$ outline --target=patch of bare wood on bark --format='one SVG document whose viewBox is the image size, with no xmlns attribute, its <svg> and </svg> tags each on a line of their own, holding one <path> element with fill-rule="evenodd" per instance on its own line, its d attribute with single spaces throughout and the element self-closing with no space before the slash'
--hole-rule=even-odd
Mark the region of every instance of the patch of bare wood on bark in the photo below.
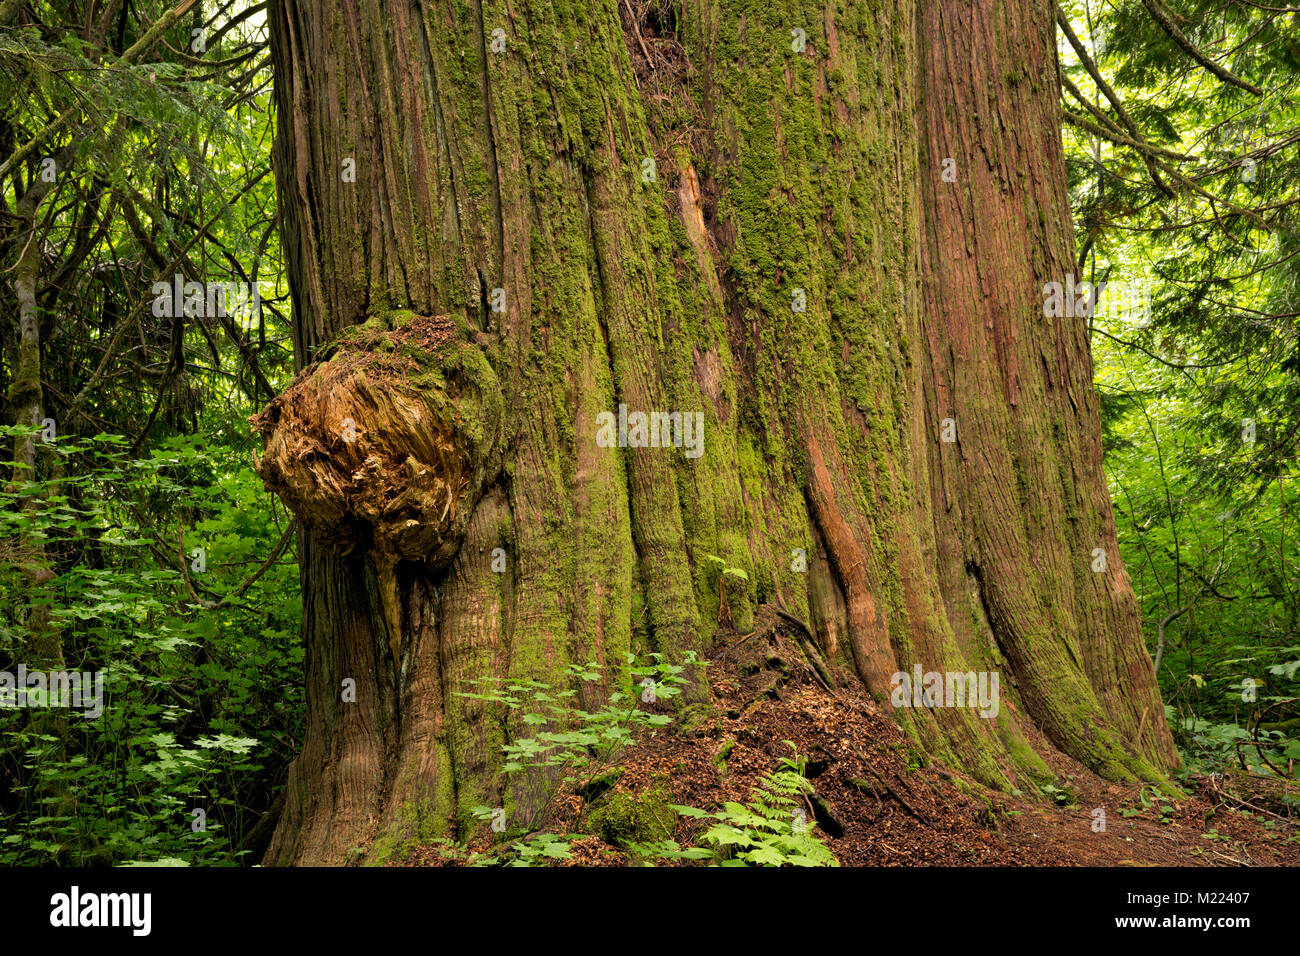
<svg viewBox="0 0 1300 956">
<path fill-rule="evenodd" d="M 882 701 L 886 710 L 892 710 L 889 700 L 892 676 L 898 669 L 889 639 L 884 607 L 878 607 L 870 590 L 867 573 L 868 559 L 858 539 L 865 536 L 865 530 L 847 520 L 838 502 L 820 443 L 814 434 L 808 436 L 809 467 L 808 495 L 816 522 L 843 589 L 847 606 L 848 636 L 856 669 L 869 690 Z"/>
<path fill-rule="evenodd" d="M 693 165 L 685 163 L 681 171 L 677 193 L 681 220 L 697 259 L 697 265 L 701 275 L 708 284 L 716 300 L 720 303 L 724 301 L 713 261 L 713 250 L 710 234 L 706 225 L 700 185 L 697 173 Z"/>
</svg>

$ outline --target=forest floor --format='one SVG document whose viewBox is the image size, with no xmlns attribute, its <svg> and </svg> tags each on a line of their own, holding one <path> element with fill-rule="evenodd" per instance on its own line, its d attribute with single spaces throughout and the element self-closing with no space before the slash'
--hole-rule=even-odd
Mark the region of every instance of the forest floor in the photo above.
<svg viewBox="0 0 1300 956">
<path fill-rule="evenodd" d="M 722 634 L 707 671 L 713 704 L 692 728 L 654 734 L 618 756 L 613 787 L 591 801 L 567 792 L 556 797 L 550 833 L 590 833 L 591 810 L 612 797 L 667 793 L 668 802 L 712 810 L 726 801 L 746 802 L 763 777 L 793 754 L 787 740 L 808 760 L 805 772 L 815 790 L 808 816 L 841 865 L 904 866 L 1300 866 L 1300 818 L 1277 798 L 1276 784 L 1243 775 L 1178 779 L 1187 798 L 1156 797 L 1154 788 L 1120 785 L 1102 779 L 1041 741 L 1032 741 L 1063 783 L 1057 804 L 1044 795 L 993 793 L 939 765 L 919 766 L 901 731 L 855 680 L 829 691 L 801 647 L 798 629 L 770 616 L 752 635 Z M 597 835 L 572 842 L 572 857 L 559 865 L 618 866 L 639 862 Z M 673 838 L 686 847 L 713 821 L 678 818 Z M 416 848 L 401 865 L 448 865 L 435 848 Z M 1105 831 L 1094 830 L 1095 808 L 1105 810 Z M 485 835 L 470 843 L 473 850 L 489 849 Z"/>
</svg>

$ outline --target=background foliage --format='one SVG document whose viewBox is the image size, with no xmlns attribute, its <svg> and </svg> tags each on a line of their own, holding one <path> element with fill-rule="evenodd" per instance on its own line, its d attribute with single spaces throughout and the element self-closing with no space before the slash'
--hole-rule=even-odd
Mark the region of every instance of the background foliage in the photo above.
<svg viewBox="0 0 1300 956">
<path fill-rule="evenodd" d="M 1080 254 L 1079 279 L 1108 283 L 1092 319 L 1096 380 L 1102 399 L 1107 468 L 1123 554 L 1143 611 L 1149 644 L 1180 746 L 1193 768 L 1239 766 L 1294 775 L 1300 748 L 1295 697 L 1300 696 L 1300 561 L 1296 524 L 1300 391 L 1300 110 L 1295 93 L 1300 47 L 1295 11 L 1243 2 L 1183 2 L 1173 16 L 1183 41 L 1238 80 L 1230 82 L 1203 66 L 1152 17 L 1150 0 L 1115 4 L 1088 1 L 1068 8 L 1083 55 L 1066 36 L 1060 43 L 1066 113 L 1091 119 L 1092 129 L 1067 119 L 1065 140 Z M 1149 302 L 1148 315 L 1131 307 L 1138 294 Z"/>
</svg>

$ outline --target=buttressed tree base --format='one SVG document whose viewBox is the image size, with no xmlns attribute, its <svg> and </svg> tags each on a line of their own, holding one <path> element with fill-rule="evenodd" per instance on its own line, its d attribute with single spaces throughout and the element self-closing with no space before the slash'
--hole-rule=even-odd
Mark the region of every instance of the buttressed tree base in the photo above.
<svg viewBox="0 0 1300 956">
<path fill-rule="evenodd" d="M 823 657 L 844 663 L 925 752 L 998 789 L 1049 778 L 1042 749 L 1055 747 L 1112 780 L 1158 779 L 1177 763 L 1118 543 L 1104 476 L 1086 318 L 1045 313 L 1042 288 L 1073 273 L 1074 251 L 1062 153 L 1052 4 L 1042 0 L 660 1 L 652 23 L 616 0 L 555 0 L 547 5 L 400 1 L 352 4 L 275 0 L 270 5 L 278 130 L 274 155 L 300 377 L 255 420 L 266 445 L 259 472 L 299 518 L 308 696 L 307 733 L 266 863 L 342 863 L 354 847 L 398 830 L 430 837 L 467 831 L 476 804 L 526 812 L 538 796 L 502 777 L 500 751 L 511 721 L 495 704 L 458 695 L 469 679 L 491 675 L 561 681 L 566 663 L 593 660 L 619 668 L 629 650 L 708 653 L 720 625 L 716 556 L 747 577 L 727 581 L 727 610 L 743 632 L 766 603 L 806 622 Z M 1003 703 L 991 717 L 968 707 L 897 706 L 897 673 L 996 673 Z M 702 455 L 690 458 L 679 445 L 597 442 L 598 416 L 623 407 L 647 415 L 704 415 Z M 697 672 L 685 705 L 707 705 L 708 687 Z"/>
</svg>

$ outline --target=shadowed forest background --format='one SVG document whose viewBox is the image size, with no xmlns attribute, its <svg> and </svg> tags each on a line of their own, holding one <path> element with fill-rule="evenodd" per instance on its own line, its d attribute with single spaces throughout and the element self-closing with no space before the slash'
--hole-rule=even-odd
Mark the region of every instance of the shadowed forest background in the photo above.
<svg viewBox="0 0 1300 956">
<path fill-rule="evenodd" d="M 277 127 L 267 3 L 0 0 L 0 383 L 7 394 L 5 483 L 0 491 L 0 668 L 104 673 L 104 712 L 0 708 L 0 864 L 259 864 L 282 817 L 291 762 L 303 751 L 308 721 L 299 548 L 304 528 L 270 487 L 289 483 L 270 468 L 269 406 L 295 383 L 297 345 L 272 156 Z M 1055 33 L 1062 90 L 1059 119 L 1077 257 L 1069 309 L 1088 329 L 1115 528 L 1165 708 L 1139 722 L 1166 720 L 1181 761 L 1167 779 L 1136 780 L 1110 826 L 1136 816 L 1169 826 L 1189 793 L 1300 845 L 1300 554 L 1296 483 L 1300 464 L 1300 8 L 1232 0 L 1091 0 L 1060 3 Z M 502 743 L 505 773 L 527 775 L 528 825 L 498 831 L 495 805 L 473 806 L 478 823 L 450 839 L 422 817 L 346 859 L 529 863 L 589 856 L 596 842 L 635 859 L 830 864 L 847 822 L 812 785 L 826 760 L 797 741 L 779 764 L 741 768 L 733 737 L 710 749 L 711 773 L 755 773 L 761 790 L 750 803 L 682 809 L 663 782 L 692 758 L 658 749 L 663 728 L 694 732 L 696 659 L 649 640 L 653 617 L 633 597 L 628 661 L 572 661 L 556 680 L 510 675 L 457 691 L 523 718 Z M 716 626 L 710 651 L 738 721 L 781 741 L 785 725 L 751 703 L 759 697 L 817 713 L 839 672 L 799 615 L 780 605 L 778 588 L 735 553 L 693 555 L 695 599 Z M 627 55 L 656 127 L 693 135 L 692 70 L 676 0 L 620 0 Z M 1088 787 L 1055 764 L 1003 791 L 1089 816 Z M 390 336 L 484 340 L 493 328 L 403 326 L 395 304 L 387 324 L 330 344 L 344 358 Z M 767 626 L 792 694 L 752 681 L 768 665 L 741 643 Z M 883 778 L 856 789 L 928 826 L 935 814 Z M 691 847 L 663 812 L 714 824 Z M 611 676 L 623 695 L 591 700 L 570 688 Z M 929 763 L 933 754 L 899 743 L 900 768 Z M 1194 834 L 1210 851 L 1228 838 L 1203 819 Z M 375 573 L 378 607 L 401 555 Z M 481 273 L 484 322 L 496 311 Z M 990 821 L 1009 806 L 985 799 Z M 218 284 L 228 308 L 210 307 Z"/>
</svg>

